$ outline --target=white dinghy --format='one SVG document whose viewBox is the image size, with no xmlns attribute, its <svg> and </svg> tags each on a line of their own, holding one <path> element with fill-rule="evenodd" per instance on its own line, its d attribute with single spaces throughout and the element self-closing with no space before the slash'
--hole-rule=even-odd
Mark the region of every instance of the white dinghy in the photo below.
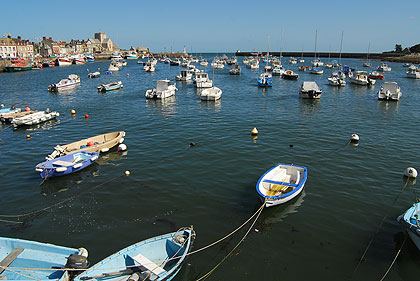
<svg viewBox="0 0 420 281">
<path fill-rule="evenodd" d="M 167 80 L 157 80 L 157 83 L 156 88 L 147 90 L 145 96 L 146 98 L 151 99 L 163 99 L 175 95 L 175 94 L 176 89 L 177 91 L 176 84 L 170 84 L 170 80 L 165 79 Z"/>
<path fill-rule="evenodd" d="M 299 166 L 291 164 L 278 164 L 263 174 L 256 184 L 256 189 L 262 200 L 265 201 L 265 207 L 269 207 L 282 204 L 294 198 L 302 192 L 307 179 L 307 168 L 303 166 Z"/>
</svg>

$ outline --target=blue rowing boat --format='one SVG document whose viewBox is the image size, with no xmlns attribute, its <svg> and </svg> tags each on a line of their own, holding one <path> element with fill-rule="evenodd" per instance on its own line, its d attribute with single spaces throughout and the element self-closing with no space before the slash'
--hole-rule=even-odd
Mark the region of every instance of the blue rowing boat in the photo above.
<svg viewBox="0 0 420 281">
<path fill-rule="evenodd" d="M 272 87 L 272 75 L 270 73 L 264 72 L 266 73 L 261 73 L 257 81 L 258 81 L 258 86 L 263 87 Z"/>
<path fill-rule="evenodd" d="M 57 280 L 66 276 L 65 271 L 58 269 L 72 266 L 67 262 L 74 257 L 83 257 L 86 261 L 87 253 L 85 248 L 76 249 L 44 243 L 12 238 L 0 237 L 0 280 Z"/>
<path fill-rule="evenodd" d="M 80 151 L 74 153 L 65 155 L 51 160 L 40 163 L 36 165 L 35 170 L 40 173 L 41 178 L 45 179 L 47 178 L 66 175 L 72 173 L 73 173 L 85 168 L 97 160 L 99 156 L 99 153 L 95 152 Z"/>
<path fill-rule="evenodd" d="M 291 164 L 278 164 L 263 174 L 257 182 L 256 189 L 262 200 L 265 201 L 265 207 L 269 207 L 281 204 L 291 200 L 301 193 L 307 180 L 307 168 L 303 166 L 299 166 Z"/>
<path fill-rule="evenodd" d="M 121 250 L 99 262 L 74 278 L 74 281 L 87 280 L 95 279 L 96 280 L 116 281 L 131 280 L 152 280 L 157 281 L 172 280 L 180 270 L 182 265 L 191 249 L 195 238 L 195 232 L 191 226 L 179 230 L 175 232 L 158 236 L 139 242 Z"/>
<path fill-rule="evenodd" d="M 409 235 L 412 240 L 420 250 L 420 217 L 419 219 L 420 213 L 420 202 L 413 204 L 406 212 L 398 217 L 398 222 L 402 224 L 406 229 Z"/>
</svg>

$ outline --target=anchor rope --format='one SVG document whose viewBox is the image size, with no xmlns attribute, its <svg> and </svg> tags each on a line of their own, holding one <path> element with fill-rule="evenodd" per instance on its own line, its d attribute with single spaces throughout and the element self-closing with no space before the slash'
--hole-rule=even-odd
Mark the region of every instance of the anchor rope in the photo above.
<svg viewBox="0 0 420 281">
<path fill-rule="evenodd" d="M 380 280 L 381 281 L 383 281 L 386 277 L 389 272 L 397 259 L 403 247 L 408 235 L 407 231 L 401 246 L 397 252 L 391 264 L 388 268 L 384 275 L 383 276 Z"/>
<path fill-rule="evenodd" d="M 386 213 L 385 215 L 382 219 L 376 231 L 369 242 L 357 264 L 352 274 L 353 277 L 360 265 L 364 259 L 368 251 L 368 250 L 372 244 L 379 232 L 382 227 L 383 223 L 384 223 L 388 216 Z M 391 205 L 391 206 L 395 205 L 396 202 L 399 198 L 401 194 L 402 194 L 408 183 L 408 179 L 407 179 L 403 187 L 397 195 Z"/>
</svg>

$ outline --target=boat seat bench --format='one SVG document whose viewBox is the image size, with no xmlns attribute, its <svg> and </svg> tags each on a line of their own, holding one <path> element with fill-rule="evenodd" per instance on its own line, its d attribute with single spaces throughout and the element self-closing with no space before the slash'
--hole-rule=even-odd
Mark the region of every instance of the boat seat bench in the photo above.
<svg viewBox="0 0 420 281">
<path fill-rule="evenodd" d="M 297 187 L 297 184 L 289 183 L 290 182 L 285 182 L 270 180 L 267 179 L 262 181 L 265 182 L 273 184 L 283 185 Z"/>
<path fill-rule="evenodd" d="M 153 262 L 146 257 L 141 254 L 139 254 L 131 258 L 151 272 L 156 275 L 162 274 L 163 273 L 167 271 L 163 269 L 163 268 Z"/>
<path fill-rule="evenodd" d="M 5 269 L 4 267 L 6 267 L 10 265 L 23 251 L 25 249 L 15 248 L 1 261 L 0 262 L 0 274 L 2 274 Z"/>
</svg>

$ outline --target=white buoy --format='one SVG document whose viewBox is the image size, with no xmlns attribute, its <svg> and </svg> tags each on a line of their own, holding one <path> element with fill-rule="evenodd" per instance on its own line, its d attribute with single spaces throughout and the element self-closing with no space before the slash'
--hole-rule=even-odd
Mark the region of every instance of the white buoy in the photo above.
<svg viewBox="0 0 420 281">
<path fill-rule="evenodd" d="M 127 147 L 126 145 L 122 143 L 122 145 L 121 143 L 118 147 L 118 151 L 124 151 L 128 148 Z"/>
<path fill-rule="evenodd" d="M 404 175 L 409 178 L 416 178 L 418 174 L 417 170 L 416 169 L 412 167 L 408 167 L 404 172 Z"/>
<path fill-rule="evenodd" d="M 1 104 L 0 107 L 3 108 L 4 108 L 4 104 Z"/>
<path fill-rule="evenodd" d="M 359 140 L 359 135 L 358 135 L 355 133 L 353 133 L 350 138 L 351 141 L 354 142 L 358 142 Z"/>
<path fill-rule="evenodd" d="M 251 131 L 251 135 L 258 135 L 258 131 L 256 127 L 254 127 Z"/>
<path fill-rule="evenodd" d="M 128 171 L 125 171 L 125 175 L 128 176 L 130 175 L 130 171 L 126 170 Z"/>
</svg>

